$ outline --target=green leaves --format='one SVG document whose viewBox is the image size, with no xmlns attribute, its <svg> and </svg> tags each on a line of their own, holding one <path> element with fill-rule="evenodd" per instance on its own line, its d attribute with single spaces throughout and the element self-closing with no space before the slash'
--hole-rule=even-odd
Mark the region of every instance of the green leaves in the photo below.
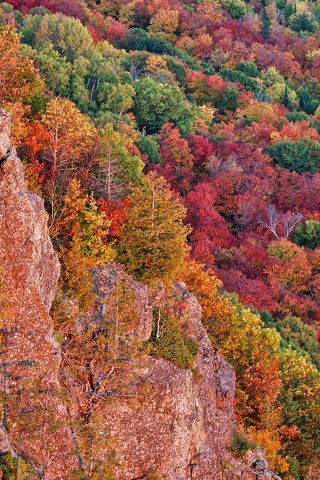
<svg viewBox="0 0 320 480">
<path fill-rule="evenodd" d="M 313 249 L 320 245 L 320 221 L 308 220 L 303 223 L 297 227 L 296 232 L 295 230 L 294 240 L 298 245 L 307 247 Z"/>
<path fill-rule="evenodd" d="M 181 271 L 184 264 L 184 258 L 187 252 L 186 240 L 189 230 L 182 224 L 187 210 L 174 198 L 163 178 L 157 178 L 153 175 L 149 175 L 146 179 L 145 189 L 137 188 L 130 197 L 132 204 L 128 211 L 129 216 L 121 232 L 121 239 L 118 246 L 118 260 L 126 266 L 128 271 L 133 274 L 140 280 L 149 284 L 159 281 L 169 283 L 177 277 Z"/>
<path fill-rule="evenodd" d="M 316 174 L 320 166 L 320 144 L 304 138 L 296 142 L 280 142 L 264 150 L 282 167 L 286 168 L 291 171 L 295 171 L 299 173 L 308 172 Z"/>
<path fill-rule="evenodd" d="M 148 132 L 153 133 L 158 131 L 165 122 L 172 122 L 181 131 L 182 135 L 186 135 L 190 133 L 192 129 L 194 114 L 184 95 L 180 89 L 176 86 L 160 84 L 149 78 L 144 78 L 136 83 L 136 89 L 135 106 L 134 110 L 139 126 L 147 128 Z"/>
</svg>

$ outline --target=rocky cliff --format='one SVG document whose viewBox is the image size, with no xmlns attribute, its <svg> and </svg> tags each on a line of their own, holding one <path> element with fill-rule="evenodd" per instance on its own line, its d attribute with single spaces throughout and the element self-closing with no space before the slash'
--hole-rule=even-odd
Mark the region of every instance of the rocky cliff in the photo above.
<svg viewBox="0 0 320 480">
<path fill-rule="evenodd" d="M 115 363 L 111 365 L 92 357 L 75 381 L 65 374 L 60 346 L 56 343 L 53 322 L 48 312 L 56 293 L 59 272 L 59 264 L 50 241 L 47 226 L 47 218 L 42 199 L 27 191 L 21 164 L 10 144 L 10 118 L 1 111 L 0 120 L 0 271 L 1 330 L 0 371 L 3 398 L 0 429 L 0 449 L 22 456 L 34 466 L 40 479 L 72 479 L 72 472 L 82 467 L 85 461 L 74 428 L 82 414 L 84 398 L 90 388 L 95 386 L 89 400 L 94 403 L 94 413 L 99 425 L 98 434 L 108 436 L 114 452 L 113 467 L 119 480 L 135 480 L 147 478 L 152 473 L 166 480 L 216 480 L 220 479 L 269 480 L 276 478 L 268 466 L 261 451 L 249 452 L 242 461 L 234 458 L 228 450 L 236 429 L 233 406 L 235 390 L 235 375 L 230 365 L 213 349 L 201 322 L 201 307 L 183 283 L 175 286 L 172 308 L 176 317 L 182 319 L 189 337 L 197 342 L 198 350 L 192 370 L 179 368 L 166 360 L 145 354 L 131 361 L 126 360 L 126 372 Z M 152 297 L 145 286 L 128 277 L 121 267 L 112 264 L 99 266 L 95 271 L 94 277 L 97 300 L 87 313 L 71 320 L 78 335 L 102 330 L 114 284 L 120 280 L 132 293 L 131 315 L 133 319 L 126 327 L 120 342 L 124 346 L 134 339 L 140 343 L 149 340 L 153 324 L 152 308 L 165 300 Z M 106 456 L 102 449 L 98 454 L 103 462 Z M 120 380 L 128 388 L 119 387 Z"/>
<path fill-rule="evenodd" d="M 55 296 L 60 267 L 49 237 L 47 225 L 47 217 L 42 199 L 27 191 L 24 179 L 23 168 L 9 139 L 10 127 L 10 118 L 1 111 L 0 122 L 0 156 L 2 160 L 0 168 L 0 267 L 1 331 L 0 370 L 1 388 L 4 395 L 1 427 L 6 434 L 2 436 L 3 440 L 10 441 L 10 448 L 33 463 L 41 478 L 55 479 L 66 478 L 62 472 L 71 470 L 74 461 L 72 455 L 61 455 L 61 451 L 73 453 L 72 446 L 65 416 L 65 408 L 59 397 L 58 373 L 60 361 L 60 350 L 55 340 L 52 321 L 49 315 L 50 307 Z M 50 419 L 55 416 L 54 428 Z"/>
</svg>

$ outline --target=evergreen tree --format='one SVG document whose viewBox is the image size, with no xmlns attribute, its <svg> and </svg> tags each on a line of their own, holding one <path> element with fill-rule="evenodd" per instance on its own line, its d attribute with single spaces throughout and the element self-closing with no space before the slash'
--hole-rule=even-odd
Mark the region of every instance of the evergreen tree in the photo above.
<svg viewBox="0 0 320 480">
<path fill-rule="evenodd" d="M 264 39 L 269 38 L 271 30 L 271 22 L 266 10 L 265 6 L 262 10 L 261 17 L 261 34 Z"/>
<path fill-rule="evenodd" d="M 288 108 L 290 106 L 290 102 L 288 88 L 288 84 L 286 81 L 285 86 L 285 88 L 282 97 L 281 102 L 284 106 Z"/>
<path fill-rule="evenodd" d="M 298 91 L 299 103 L 300 108 L 306 112 L 308 114 L 309 114 L 313 115 L 315 112 L 318 106 L 318 102 L 317 101 L 310 92 L 307 86 L 303 85 L 304 86 L 300 87 Z"/>
</svg>

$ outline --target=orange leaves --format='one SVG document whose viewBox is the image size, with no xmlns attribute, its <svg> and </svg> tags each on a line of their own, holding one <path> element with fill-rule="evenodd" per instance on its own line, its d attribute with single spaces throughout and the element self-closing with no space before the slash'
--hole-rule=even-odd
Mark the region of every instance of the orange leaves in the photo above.
<svg viewBox="0 0 320 480">
<path fill-rule="evenodd" d="M 209 77 L 204 74 L 200 72 L 195 72 L 193 71 L 188 74 L 186 81 L 194 99 L 201 103 L 205 103 L 210 102 L 219 96 L 220 93 L 227 87 L 227 83 L 221 77 L 217 75 L 213 75 Z"/>
<path fill-rule="evenodd" d="M 106 218 L 110 223 L 110 236 L 113 238 L 119 238 L 122 226 L 128 217 L 128 208 L 130 205 L 131 201 L 127 198 L 121 201 L 118 206 L 113 200 L 106 201 L 101 197 L 98 201 L 99 211 L 104 214 Z"/>
<path fill-rule="evenodd" d="M 19 37 L 14 28 L 10 26 L 0 27 L 0 105 L 11 113 L 13 120 L 12 138 L 15 143 L 20 143 L 22 139 L 27 136 L 27 120 L 31 115 L 31 106 L 33 98 L 37 95 L 43 92 L 44 86 L 39 76 L 35 70 L 33 63 L 29 58 L 23 55 L 20 49 L 20 42 Z"/>
<path fill-rule="evenodd" d="M 252 436 L 257 442 L 264 450 L 271 468 L 280 473 L 285 473 L 289 471 L 289 466 L 286 459 L 281 457 L 281 453 L 282 445 L 280 440 L 276 432 L 271 433 L 266 430 L 259 430 L 251 429 L 250 432 Z"/>
<path fill-rule="evenodd" d="M 214 23 L 219 23 L 222 21 L 223 17 L 223 12 L 218 1 L 202 1 L 197 7 L 197 12 L 201 14 L 207 19 L 213 22 Z"/>
<path fill-rule="evenodd" d="M 289 123 L 283 126 L 280 131 L 274 131 L 271 135 L 272 143 L 276 143 L 285 141 L 286 142 L 294 142 L 299 140 L 302 138 L 306 138 L 313 141 L 318 142 L 320 141 L 320 137 L 318 133 L 315 128 L 309 126 L 309 121 L 305 120 L 304 121 L 292 123 Z"/>
<path fill-rule="evenodd" d="M 103 214 L 99 213 L 97 204 L 93 198 L 81 190 L 79 182 L 72 180 L 68 191 L 65 197 L 61 215 L 57 219 L 52 233 L 55 238 L 58 249 L 58 253 L 63 265 L 62 275 L 61 279 L 64 290 L 79 301 L 79 304 L 83 307 L 92 299 L 92 276 L 90 269 L 97 264 L 109 261 L 113 258 L 113 252 L 109 245 L 107 245 L 106 240 L 109 230 L 109 222 Z"/>
<path fill-rule="evenodd" d="M 166 40 L 173 42 L 176 40 L 176 32 L 178 27 L 179 17 L 179 12 L 176 10 L 172 10 L 160 8 L 154 15 L 151 19 L 149 30 L 150 36 Z"/>
<path fill-rule="evenodd" d="M 81 114 L 73 103 L 65 99 L 55 98 L 49 102 L 46 112 L 42 120 L 42 125 L 45 131 L 48 140 L 47 144 L 47 148 L 43 155 L 51 167 L 54 174 L 60 171 L 75 171 L 77 167 L 77 161 L 84 155 L 89 152 L 90 148 L 92 147 L 95 131 L 88 118 Z"/>
<path fill-rule="evenodd" d="M 308 285 L 311 275 L 311 267 L 308 261 L 306 252 L 300 247 L 285 239 L 283 239 L 271 243 L 268 249 L 268 253 L 276 260 L 272 266 L 266 269 L 272 283 L 273 277 L 282 285 L 294 292 L 299 292 L 308 291 Z"/>
<path fill-rule="evenodd" d="M 202 308 L 203 320 L 210 333 L 210 322 L 214 322 L 212 330 L 214 334 L 227 328 L 227 319 L 234 314 L 235 309 L 228 299 L 219 294 L 218 289 L 222 287 L 222 283 L 211 271 L 205 271 L 202 265 L 190 261 L 186 265 L 182 278 L 186 283 L 189 289 L 196 294 Z M 213 336 L 213 341 L 215 344 L 215 339 Z"/>
<path fill-rule="evenodd" d="M 50 137 L 47 131 L 42 124 L 38 122 L 34 122 L 29 128 L 28 137 L 24 141 L 24 145 L 27 147 L 29 160 L 32 162 L 36 160 L 38 153 L 48 147 L 50 139 Z"/>
</svg>

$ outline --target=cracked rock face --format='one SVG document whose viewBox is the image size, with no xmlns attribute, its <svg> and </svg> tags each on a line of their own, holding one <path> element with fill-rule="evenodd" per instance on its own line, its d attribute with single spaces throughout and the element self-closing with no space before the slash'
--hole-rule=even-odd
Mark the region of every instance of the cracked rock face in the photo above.
<svg viewBox="0 0 320 480">
<path fill-rule="evenodd" d="M 268 466 L 262 451 L 250 453 L 243 462 L 234 458 L 228 450 L 236 429 L 234 410 L 235 376 L 233 369 L 212 347 L 211 343 L 201 322 L 201 308 L 195 297 L 189 293 L 184 284 L 176 284 L 176 297 L 179 304 L 183 303 L 182 310 L 177 309 L 174 314 L 183 316 L 190 336 L 197 340 L 199 347 L 192 371 L 187 369 L 180 369 L 165 360 L 147 357 L 142 368 L 135 398 L 130 400 L 118 398 L 102 408 L 104 418 L 114 442 L 118 464 L 117 470 L 118 478 L 122 480 L 130 480 L 143 479 L 146 474 L 153 470 L 158 472 L 164 480 L 231 480 L 235 479 L 250 480 L 270 480 L 276 478 Z M 140 299 L 142 307 L 147 304 L 147 298 L 144 294 Z M 259 457 L 261 462 L 255 462 Z"/>
<path fill-rule="evenodd" d="M 2 443 L 11 444 L 11 450 L 22 453 L 36 465 L 39 472 L 47 479 L 68 478 L 67 472 L 73 467 L 72 463 L 63 452 L 71 451 L 71 445 L 66 425 L 65 410 L 56 393 L 58 386 L 57 376 L 60 360 L 60 351 L 53 334 L 53 325 L 49 312 L 56 290 L 60 267 L 49 237 L 47 225 L 47 218 L 42 199 L 28 191 L 25 184 L 22 164 L 16 155 L 15 149 L 10 145 L 10 118 L 0 110 L 0 158 L 7 157 L 0 167 L 0 293 L 1 309 L 0 328 L 2 348 L 0 352 L 0 362 L 1 388 L 12 397 L 4 409 L 2 422 L 5 426 L 2 437 Z M 56 419 L 62 423 L 52 434 L 47 431 L 44 419 L 47 411 L 55 411 Z M 3 382 L 4 374 L 6 382 L 5 388 Z"/>
</svg>

